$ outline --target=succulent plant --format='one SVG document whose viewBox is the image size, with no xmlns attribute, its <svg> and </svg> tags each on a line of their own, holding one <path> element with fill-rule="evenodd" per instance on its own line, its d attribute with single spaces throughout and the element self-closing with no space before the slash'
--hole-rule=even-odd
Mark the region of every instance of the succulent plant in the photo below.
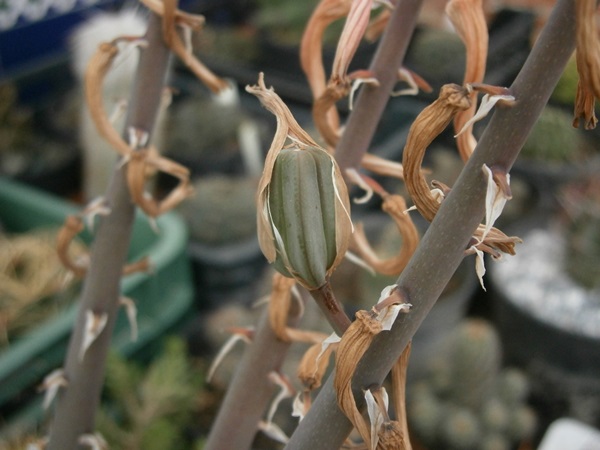
<svg viewBox="0 0 600 450">
<path fill-rule="evenodd" d="M 572 114 L 556 106 L 548 105 L 543 111 L 523 147 L 521 153 L 522 157 L 539 161 L 552 162 L 572 162 L 580 160 L 590 153 L 590 145 L 583 133 L 572 126 L 573 119 Z"/>
<path fill-rule="evenodd" d="M 566 268 L 572 279 L 587 289 L 593 289 L 600 286 L 600 183 L 593 179 L 575 188 L 571 187 L 565 191 L 565 202 L 571 221 L 568 227 L 567 237 Z"/>
<path fill-rule="evenodd" d="M 536 417 L 533 411 L 526 403 L 529 388 L 527 378 L 519 369 L 500 367 L 500 355 L 501 351 L 499 339 L 493 327 L 482 319 L 465 319 L 454 335 L 450 350 L 443 361 L 436 361 L 426 378 L 409 387 L 407 412 L 410 426 L 414 433 L 424 444 L 433 448 L 472 450 L 508 450 L 524 439 L 530 438 L 536 427 Z"/>
<path fill-rule="evenodd" d="M 214 175 L 198 179 L 194 184 L 195 194 L 180 205 L 178 210 L 188 224 L 191 239 L 208 244 L 216 245 L 241 241 L 250 237 L 256 235 L 256 214 L 255 197 L 257 185 L 257 179 L 250 177 L 234 177 L 222 175 Z"/>
<path fill-rule="evenodd" d="M 451 387 L 448 394 L 453 402 L 474 408 L 478 407 L 482 399 L 489 397 L 492 393 L 501 362 L 501 346 L 499 338 L 493 327 L 486 320 L 472 319 L 464 322 L 455 332 L 453 347 L 448 358 L 452 363 L 450 367 Z"/>
</svg>

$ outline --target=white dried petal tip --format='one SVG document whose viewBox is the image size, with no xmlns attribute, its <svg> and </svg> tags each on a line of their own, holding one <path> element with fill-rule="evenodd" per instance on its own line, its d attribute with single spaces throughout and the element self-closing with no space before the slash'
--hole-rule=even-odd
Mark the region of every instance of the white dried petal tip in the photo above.
<svg viewBox="0 0 600 450">
<path fill-rule="evenodd" d="M 83 361 L 85 354 L 89 348 L 105 328 L 108 318 L 108 314 L 106 313 L 97 314 L 90 310 L 85 311 L 86 319 L 84 330 L 84 334 L 80 350 L 79 357 L 80 361 Z"/>
<path fill-rule="evenodd" d="M 40 387 L 40 391 L 45 391 L 43 403 L 43 409 L 47 410 L 61 387 L 67 387 L 68 383 L 67 379 L 66 379 L 64 370 L 61 368 L 53 371 L 44 378 L 42 383 Z"/>
<path fill-rule="evenodd" d="M 406 82 L 410 87 L 396 91 L 392 91 L 391 95 L 393 97 L 410 95 L 414 96 L 419 94 L 419 88 L 411 73 L 407 69 L 401 68 L 398 72 L 398 79 Z"/>
<path fill-rule="evenodd" d="M 352 168 L 347 168 L 346 173 L 349 179 L 358 186 L 366 192 L 362 197 L 354 198 L 353 202 L 357 204 L 363 204 L 369 201 L 372 197 L 374 192 L 372 188 L 365 182 L 356 169 Z"/>
<path fill-rule="evenodd" d="M 384 387 L 380 387 L 384 403 L 385 413 L 383 412 L 380 406 L 376 401 L 375 398 L 370 390 L 364 391 L 368 414 L 371 425 L 371 448 L 376 450 L 379 438 L 379 431 L 386 420 L 387 412 L 389 405 L 389 397 Z"/>
<path fill-rule="evenodd" d="M 292 397 L 295 393 L 295 391 L 291 384 L 290 380 L 282 374 L 276 371 L 271 371 L 268 376 L 269 380 L 275 384 L 279 387 L 279 392 L 274 398 L 267 414 L 267 423 L 271 423 L 273 419 L 278 407 L 282 400 Z"/>
<path fill-rule="evenodd" d="M 100 433 L 96 432 L 92 434 L 84 434 L 79 437 L 78 442 L 80 445 L 84 445 L 88 447 L 92 450 L 108 450 L 108 445 L 106 441 Z"/>
<path fill-rule="evenodd" d="M 289 437 L 285 434 L 281 428 L 274 423 L 270 422 L 260 421 L 258 425 L 258 429 L 260 430 L 272 439 L 283 444 L 287 444 L 289 441 Z"/>
<path fill-rule="evenodd" d="M 124 307 L 128 321 L 129 322 L 131 339 L 133 342 L 137 341 L 138 336 L 137 313 L 137 308 L 133 299 L 126 297 L 122 296 L 119 300 L 120 305 Z"/>
<path fill-rule="evenodd" d="M 302 392 L 298 392 L 295 397 L 292 406 L 292 414 L 291 412 L 292 417 L 298 417 L 299 421 L 302 421 L 305 416 L 308 409 L 305 403 L 305 397 Z"/>
<path fill-rule="evenodd" d="M 85 219 L 86 225 L 90 231 L 93 231 L 94 229 L 95 220 L 97 216 L 107 216 L 112 212 L 106 200 L 103 195 L 92 200 L 85 208 L 83 212 Z"/>
<path fill-rule="evenodd" d="M 488 166 L 484 164 L 481 169 L 487 177 L 486 205 L 486 220 L 485 229 L 481 241 L 483 241 L 493 226 L 495 222 L 501 214 L 508 199 L 510 198 L 505 191 L 497 184 L 492 171 Z M 507 172 L 505 175 L 506 190 L 508 188 L 510 181 L 510 177 Z"/>
<path fill-rule="evenodd" d="M 478 248 L 474 245 L 468 249 L 476 254 L 475 267 L 478 278 L 481 286 L 484 291 L 487 291 L 484 285 L 483 278 L 486 272 L 485 264 L 484 259 L 484 252 Z"/>
<path fill-rule="evenodd" d="M 379 86 L 379 81 L 374 77 L 368 77 L 366 78 L 358 78 L 353 81 L 349 95 L 349 110 L 352 111 L 353 109 L 354 97 L 357 91 L 362 84 L 369 84 L 375 86 Z"/>
<path fill-rule="evenodd" d="M 383 307 L 377 316 L 377 320 L 382 323 L 382 330 L 389 331 L 391 328 L 397 317 L 400 312 L 407 313 L 412 306 L 410 303 L 393 303 L 388 306 Z M 397 287 L 397 284 L 386 286 L 382 291 L 378 302 L 378 304 L 389 298 Z"/>
<path fill-rule="evenodd" d="M 207 382 L 210 383 L 218 367 L 237 342 L 241 341 L 247 344 L 251 344 L 251 340 L 248 335 L 254 330 L 249 328 L 247 334 L 241 333 L 234 333 L 225 343 L 221 348 L 215 357 L 208 371 L 206 379 Z"/>
<path fill-rule="evenodd" d="M 500 101 L 511 103 L 515 102 L 515 97 L 511 95 L 493 95 L 485 94 L 482 98 L 480 106 L 475 115 L 471 119 L 467 121 L 459 132 L 454 136 L 455 138 L 461 134 L 465 131 L 471 126 L 478 121 L 486 117 L 493 107 Z"/>
</svg>

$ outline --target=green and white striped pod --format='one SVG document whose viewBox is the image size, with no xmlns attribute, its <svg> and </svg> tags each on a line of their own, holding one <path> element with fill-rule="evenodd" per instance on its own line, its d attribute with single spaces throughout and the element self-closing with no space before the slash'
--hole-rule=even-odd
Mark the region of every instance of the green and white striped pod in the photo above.
<svg viewBox="0 0 600 450">
<path fill-rule="evenodd" d="M 336 163 L 332 156 L 325 151 L 315 147 L 287 148 L 281 150 L 276 158 L 267 192 L 268 211 L 276 250 L 276 257 L 273 263 L 275 268 L 285 276 L 292 277 L 309 289 L 316 289 L 322 287 L 345 253 L 352 230 L 349 214 L 349 204 L 347 190 Z"/>
</svg>

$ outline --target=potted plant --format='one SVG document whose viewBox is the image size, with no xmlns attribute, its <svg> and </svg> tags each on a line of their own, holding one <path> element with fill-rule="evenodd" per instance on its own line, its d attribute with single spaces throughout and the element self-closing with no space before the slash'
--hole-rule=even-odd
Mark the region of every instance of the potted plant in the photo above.
<svg viewBox="0 0 600 450">
<path fill-rule="evenodd" d="M 600 200 L 597 180 L 593 179 L 569 183 L 559 192 L 562 209 L 550 214 L 546 213 L 520 224 L 524 241 L 518 255 L 507 259 L 506 263 L 495 266 L 491 276 L 493 284 L 495 317 L 504 342 L 506 357 L 530 371 L 539 381 L 534 392 L 547 411 L 550 420 L 566 412 L 596 426 L 600 421 L 600 409 L 592 405 L 600 400 L 600 387 L 596 375 L 600 369 L 600 336 L 597 325 L 600 314 L 600 291 L 598 287 L 598 260 L 600 256 L 600 213 Z"/>
</svg>

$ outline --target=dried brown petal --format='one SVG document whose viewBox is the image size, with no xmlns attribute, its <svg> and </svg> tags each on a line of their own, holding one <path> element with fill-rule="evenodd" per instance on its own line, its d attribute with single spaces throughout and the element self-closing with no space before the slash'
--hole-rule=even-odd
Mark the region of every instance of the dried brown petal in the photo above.
<svg viewBox="0 0 600 450">
<path fill-rule="evenodd" d="M 392 402 L 396 415 L 400 430 L 400 437 L 404 438 L 403 447 L 392 447 L 395 448 L 401 448 L 407 450 L 411 450 L 411 445 L 409 437 L 406 408 L 406 377 L 411 349 L 411 344 L 410 342 L 392 368 L 391 377 L 392 387 L 393 391 Z M 380 436 L 380 442 L 388 438 Z"/>
<path fill-rule="evenodd" d="M 163 34 L 165 42 L 171 49 L 194 74 L 213 92 L 218 92 L 229 87 L 228 83 L 225 80 L 218 77 L 200 61 L 194 55 L 190 48 L 185 45 L 176 28 L 178 16 L 180 24 L 190 30 L 199 28 L 205 20 L 202 16 L 195 16 L 196 20 L 192 28 L 189 23 L 194 16 L 178 13 L 177 6 L 178 0 L 163 0 L 162 17 L 163 15 Z M 188 20 L 185 24 L 180 18 L 187 18 Z"/>
<path fill-rule="evenodd" d="M 276 333 L 277 338 L 285 342 L 304 342 L 312 344 L 321 343 L 327 336 L 322 333 L 288 327 L 288 320 L 290 316 L 290 311 L 292 307 L 292 289 L 296 283 L 294 279 L 283 276 L 279 273 L 275 273 L 273 277 L 271 297 L 269 304 L 269 318 L 272 330 Z"/>
<path fill-rule="evenodd" d="M 69 249 L 71 243 L 78 234 L 83 231 L 85 227 L 81 218 L 74 215 L 68 215 L 63 225 L 59 231 L 57 238 L 57 253 L 61 263 L 77 277 L 84 277 L 87 271 L 89 261 L 89 257 L 79 257 L 77 261 L 73 260 L 70 254 Z"/>
<path fill-rule="evenodd" d="M 433 196 L 421 170 L 424 154 L 427 148 L 433 141 L 447 126 L 458 111 L 465 110 L 471 106 L 470 93 L 468 89 L 454 84 L 448 84 L 441 87 L 439 98 L 422 111 L 411 126 L 403 154 L 403 159 L 402 163 L 406 185 L 411 197 L 422 216 L 428 221 L 432 221 L 439 207 L 439 201 Z"/>
<path fill-rule="evenodd" d="M 584 82 L 580 79 L 577 86 L 574 113 L 574 119 L 573 126 L 578 128 L 582 119 L 584 122 L 584 127 L 587 131 L 596 127 L 598 121 L 595 114 L 595 97 L 594 93 L 588 84 Z M 576 54 L 576 61 L 578 72 L 581 73 L 585 71 L 583 58 L 581 57 L 579 51 Z"/>
<path fill-rule="evenodd" d="M 484 79 L 488 49 L 488 33 L 487 24 L 484 13 L 482 0 L 450 0 L 446 7 L 446 12 L 455 28 L 457 33 L 461 38 L 466 48 L 466 66 L 463 84 L 472 83 L 481 83 Z M 457 137 L 457 143 L 461 157 L 465 161 L 469 158 L 477 143 L 472 133 L 472 124 L 466 130 Z M 471 105 L 468 109 L 458 112 L 454 119 L 454 129 L 457 134 L 473 116 L 476 109 L 476 92 L 470 92 Z"/>
<path fill-rule="evenodd" d="M 382 209 L 391 216 L 394 220 L 402 237 L 402 245 L 398 254 L 388 259 L 383 259 L 379 258 L 369 243 L 361 225 L 357 225 L 353 236 L 357 251 L 363 260 L 376 271 L 384 275 L 396 275 L 400 274 L 408 262 L 417 247 L 419 240 L 419 234 L 410 216 L 406 212 L 406 203 L 401 195 L 387 195 L 383 199 Z"/>
<path fill-rule="evenodd" d="M 403 433 L 401 424 L 396 421 L 390 421 L 383 424 L 379 432 L 378 437 L 379 437 L 376 449 L 379 450 L 411 450 L 410 441 L 407 435 Z"/>
<path fill-rule="evenodd" d="M 313 96 L 315 100 L 322 96 L 326 87 L 326 75 L 323 63 L 322 50 L 322 42 L 324 33 L 327 27 L 333 22 L 346 16 L 350 10 L 351 0 L 321 0 L 313 12 L 308 22 L 302 37 L 300 49 L 300 56 L 301 66 L 308 80 Z M 339 129 L 339 116 L 335 108 L 329 108 L 327 115 L 327 121 L 332 129 Z"/>
<path fill-rule="evenodd" d="M 148 149 L 142 149 L 131 153 L 127 166 L 127 179 L 130 193 L 134 202 L 150 217 L 156 217 L 170 210 L 192 194 L 192 189 L 189 182 L 189 170 L 185 167 L 173 161 L 158 155 L 154 154 Z M 179 184 L 163 199 L 159 201 L 146 192 L 145 187 L 147 175 L 149 168 L 155 169 L 162 172 L 169 174 L 179 179 Z"/>
<path fill-rule="evenodd" d="M 333 346 L 323 347 L 321 342 L 313 344 L 304 354 L 298 366 L 297 375 L 307 389 L 312 390 L 319 388 L 321 385 L 322 379 L 329 365 L 330 356 L 334 348 Z"/>
<path fill-rule="evenodd" d="M 334 381 L 334 386 L 340 408 L 352 423 L 366 443 L 370 443 L 370 428 L 357 408 L 352 389 L 352 380 L 356 367 L 373 340 L 382 330 L 382 325 L 376 318 L 375 314 L 363 310 L 356 312 L 356 319 L 343 335 L 336 353 L 336 371 Z"/>
<path fill-rule="evenodd" d="M 595 0 L 575 0 L 577 31 L 576 41 L 577 57 L 577 67 L 580 77 L 580 81 L 586 89 L 593 93 L 596 98 L 600 98 L 600 44 L 598 40 L 598 33 L 596 25 L 596 18 L 597 4 Z"/>
<path fill-rule="evenodd" d="M 118 43 L 130 39 L 120 38 L 112 41 L 103 43 L 99 45 L 98 49 L 91 59 L 86 70 L 84 84 L 86 102 L 90 111 L 90 115 L 99 133 L 121 156 L 127 156 L 132 150 L 119 133 L 113 126 L 105 110 L 102 96 L 104 79 L 110 70 L 115 59 L 119 52 Z"/>
</svg>

